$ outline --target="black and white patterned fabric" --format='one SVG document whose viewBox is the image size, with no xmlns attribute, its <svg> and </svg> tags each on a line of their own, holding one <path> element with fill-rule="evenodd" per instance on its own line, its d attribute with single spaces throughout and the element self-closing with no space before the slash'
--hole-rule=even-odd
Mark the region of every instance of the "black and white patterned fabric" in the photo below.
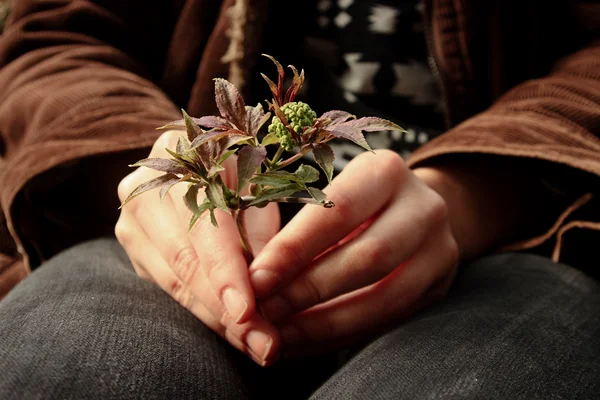
<svg viewBox="0 0 600 400">
<path fill-rule="evenodd" d="M 378 116 L 392 120 L 407 129 L 407 133 L 388 131 L 367 134 L 367 139 L 372 147 L 393 149 L 406 158 L 418 147 L 443 131 L 443 116 L 441 110 L 441 97 L 438 83 L 429 66 L 423 22 L 423 0 L 317 0 L 315 4 L 314 16 L 306 40 L 306 53 L 322 71 L 317 84 L 307 83 L 307 94 L 310 100 L 320 111 L 328 109 L 344 109 L 358 116 Z M 333 144 L 336 155 L 336 170 L 341 169 L 351 159 L 364 150 L 347 141 Z"/>
</svg>

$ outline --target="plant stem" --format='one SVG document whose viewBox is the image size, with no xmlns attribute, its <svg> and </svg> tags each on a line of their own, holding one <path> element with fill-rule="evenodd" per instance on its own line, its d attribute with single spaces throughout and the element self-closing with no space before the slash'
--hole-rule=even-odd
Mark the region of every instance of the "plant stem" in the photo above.
<svg viewBox="0 0 600 400">
<path fill-rule="evenodd" d="M 278 149 L 272 160 L 268 163 L 269 169 L 276 164 L 279 160 L 284 151 L 284 147 L 280 144 Z"/>
<path fill-rule="evenodd" d="M 285 203 L 306 204 L 318 205 L 322 206 L 326 208 L 333 208 L 335 204 L 331 201 L 327 200 L 324 202 L 320 202 L 312 198 L 302 197 L 285 197 L 270 201 Z M 244 196 L 242 199 L 243 202 L 247 204 L 253 201 L 256 198 L 253 196 Z"/>
<path fill-rule="evenodd" d="M 244 221 L 245 209 L 241 208 L 235 212 L 235 217 L 236 223 L 240 237 L 243 251 L 248 266 L 250 265 L 254 258 L 250 244 L 247 232 Z"/>
<path fill-rule="evenodd" d="M 295 162 L 301 158 L 306 154 L 311 151 L 311 150 L 310 146 L 306 148 L 301 150 L 300 152 L 289 158 L 276 165 L 273 169 L 275 171 L 285 167 Z"/>
</svg>

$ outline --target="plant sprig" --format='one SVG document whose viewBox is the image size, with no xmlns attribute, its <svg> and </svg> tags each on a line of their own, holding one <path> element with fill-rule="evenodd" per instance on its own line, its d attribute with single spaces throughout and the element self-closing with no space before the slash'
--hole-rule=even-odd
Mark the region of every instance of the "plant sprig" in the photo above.
<svg viewBox="0 0 600 400">
<path fill-rule="evenodd" d="M 328 142 L 334 139 L 347 139 L 372 152 L 362 132 L 389 130 L 404 130 L 392 122 L 376 117 L 357 118 L 348 112 L 337 110 L 328 111 L 317 118 L 316 114 L 306 103 L 294 101 L 305 80 L 304 69 L 300 72 L 293 66 L 289 66 L 293 73 L 292 83 L 284 94 L 285 70 L 275 58 L 265 55 L 276 65 L 278 75 L 277 84 L 261 73 L 272 92 L 272 101 L 266 101 L 269 107 L 266 113 L 260 103 L 256 106 L 247 106 L 237 88 L 225 79 L 215 78 L 215 99 L 220 115 L 192 118 L 182 109 L 183 119 L 168 123 L 158 129 L 177 129 L 187 132 L 179 138 L 176 149 L 166 149 L 172 158 L 150 158 L 141 160 L 130 166 L 151 168 L 166 173 L 142 184 L 132 191 L 121 207 L 137 196 L 152 189 L 161 188 L 160 194 L 161 200 L 176 183 L 188 182 L 188 189 L 183 200 L 192 215 L 189 225 L 189 230 L 207 211 L 214 226 L 218 226 L 214 210 L 219 209 L 233 216 L 236 220 L 244 251 L 250 260 L 252 255 L 243 221 L 244 211 L 251 207 L 264 207 L 270 202 L 280 202 L 314 204 L 329 208 L 335 206 L 319 188 L 309 185 L 319 181 L 320 172 L 310 165 L 300 164 L 293 173 L 285 169 L 311 152 L 316 163 L 324 173 L 328 181 L 332 182 L 334 153 Z M 227 187 L 219 174 L 226 168 L 222 165 L 233 154 L 237 155 L 237 181 L 234 187 Z M 266 146 L 279 145 L 273 157 L 269 160 Z M 258 136 L 262 128 L 270 120 L 267 133 L 260 142 Z M 206 197 L 198 203 L 198 193 L 203 189 Z M 250 195 L 240 195 L 248 187 Z"/>
</svg>

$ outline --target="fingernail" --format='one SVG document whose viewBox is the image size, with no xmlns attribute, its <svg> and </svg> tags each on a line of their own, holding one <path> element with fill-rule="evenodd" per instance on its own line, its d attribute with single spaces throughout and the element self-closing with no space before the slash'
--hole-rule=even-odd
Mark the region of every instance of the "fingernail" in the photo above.
<svg viewBox="0 0 600 400">
<path fill-rule="evenodd" d="M 236 290 L 232 288 L 228 288 L 223 292 L 222 299 L 224 304 L 227 311 L 235 322 L 238 323 L 242 318 L 249 307 L 248 303 L 244 300 L 243 296 Z"/>
<path fill-rule="evenodd" d="M 265 333 L 257 330 L 251 330 L 246 336 L 246 343 L 250 348 L 252 352 L 258 356 L 262 355 L 261 357 L 263 362 L 266 361 L 269 355 L 273 342 L 271 337 Z"/>
<path fill-rule="evenodd" d="M 292 344 L 299 341 L 302 337 L 302 335 L 298 328 L 292 325 L 284 325 L 280 330 L 281 339 L 284 344 Z"/>
<path fill-rule="evenodd" d="M 257 297 L 262 297 L 265 295 L 276 286 L 278 282 L 278 278 L 276 274 L 270 271 L 263 269 L 259 269 L 252 272 L 250 276 L 250 280 L 253 288 Z"/>
</svg>

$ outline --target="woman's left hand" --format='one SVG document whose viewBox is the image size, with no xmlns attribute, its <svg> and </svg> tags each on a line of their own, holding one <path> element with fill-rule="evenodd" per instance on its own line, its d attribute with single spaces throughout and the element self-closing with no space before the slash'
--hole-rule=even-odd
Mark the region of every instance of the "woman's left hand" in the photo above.
<svg viewBox="0 0 600 400">
<path fill-rule="evenodd" d="M 271 240 L 250 266 L 251 282 L 265 317 L 278 325 L 287 354 L 327 351 L 374 334 L 430 303 L 443 297 L 453 281 L 459 258 L 457 243 L 451 231 L 446 201 L 414 174 L 397 154 L 390 151 L 379 151 L 375 154 L 366 153 L 354 158 L 325 191 L 336 206 L 332 210 L 308 205 Z"/>
</svg>

